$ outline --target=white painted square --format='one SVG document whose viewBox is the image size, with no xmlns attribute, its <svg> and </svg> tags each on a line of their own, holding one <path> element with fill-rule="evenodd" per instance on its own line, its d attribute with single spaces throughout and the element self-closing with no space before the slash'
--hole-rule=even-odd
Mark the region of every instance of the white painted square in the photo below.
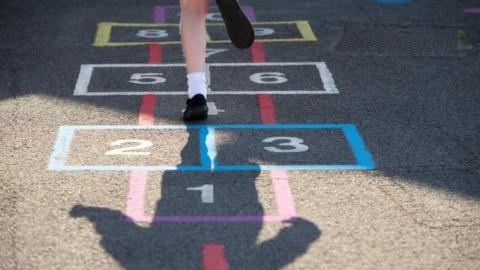
<svg viewBox="0 0 480 270">
<path fill-rule="evenodd" d="M 330 70 L 324 62 L 279 62 L 277 63 L 211 63 L 206 65 L 206 70 L 209 87 L 209 95 L 254 95 L 263 94 L 296 95 L 337 94 L 339 93 Z M 106 96 L 159 95 L 187 95 L 184 73 L 172 72 L 172 69 L 184 68 L 185 64 L 86 64 L 81 66 L 80 72 L 74 92 L 74 96 Z M 283 72 L 278 72 L 274 70 L 291 70 L 290 73 L 294 72 L 295 67 L 314 68 L 316 72 L 310 73 L 311 80 L 317 82 L 313 85 L 308 87 L 296 89 L 285 88 L 283 81 L 287 82 L 294 88 L 295 80 L 309 80 L 307 78 L 302 78 L 302 74 L 290 74 Z M 240 74 L 235 78 L 224 78 L 220 75 L 217 81 L 212 81 L 216 74 L 211 74 L 212 70 L 218 70 L 239 69 L 239 67 L 245 67 L 246 74 Z M 108 79 L 112 86 L 107 89 L 93 85 L 92 82 L 95 72 L 106 72 L 112 72 Z M 225 80 L 239 80 L 238 89 L 229 87 L 228 92 L 221 88 Z M 117 68 L 119 76 L 114 75 Z M 147 78 L 137 80 L 134 78 Z M 302 85 L 300 81 L 297 84 Z"/>
</svg>

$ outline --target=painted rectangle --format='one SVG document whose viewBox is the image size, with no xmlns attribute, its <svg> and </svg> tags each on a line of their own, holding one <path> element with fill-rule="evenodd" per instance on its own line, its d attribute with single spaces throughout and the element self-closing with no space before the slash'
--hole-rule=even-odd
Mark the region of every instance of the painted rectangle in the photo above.
<svg viewBox="0 0 480 270">
<path fill-rule="evenodd" d="M 255 171 L 245 172 L 220 172 L 213 174 L 209 172 L 178 172 L 168 171 L 147 181 L 146 177 L 139 179 L 138 172 L 134 172 L 130 178 L 128 198 L 125 215 L 133 222 L 180 223 L 215 222 L 221 223 L 240 222 L 279 222 L 294 219 L 296 215 L 293 198 L 287 179 L 282 175 L 271 171 L 272 178 L 268 177 L 268 173 Z M 201 188 L 207 185 L 211 187 L 211 203 L 205 203 Z"/>
<path fill-rule="evenodd" d="M 269 166 L 276 165 L 316 165 L 320 164 L 331 165 L 347 165 L 356 163 L 355 157 L 348 142 L 345 137 L 343 129 L 215 129 L 216 143 L 218 146 L 216 157 L 216 166 L 239 166 L 251 163 L 254 161 L 255 165 Z"/>
<path fill-rule="evenodd" d="M 179 32 L 179 24 L 171 23 L 157 24 L 159 23 L 128 23 L 102 22 L 97 25 L 97 30 L 93 46 L 102 47 L 129 46 L 135 46 L 151 44 L 172 45 L 176 45 L 181 44 Z M 308 21 L 275 21 L 273 22 L 254 22 L 253 25 L 257 34 L 257 42 L 271 43 L 274 42 L 305 42 L 318 41 Z M 207 23 L 207 42 L 212 44 L 231 43 L 230 39 L 225 35 L 225 27 L 223 23 Z"/>
<path fill-rule="evenodd" d="M 277 63 L 210 63 L 206 65 L 206 70 L 209 87 L 209 95 L 246 95 L 269 94 L 292 95 L 339 94 L 332 75 L 325 62 L 279 62 Z M 153 95 L 186 95 L 187 88 L 184 76 L 185 70 L 185 64 L 83 64 L 81 68 L 73 95 L 80 96 Z M 233 75 L 237 83 L 233 85 L 226 83 L 225 78 Z"/>
<path fill-rule="evenodd" d="M 248 171 L 275 170 L 367 170 L 374 169 L 375 165 L 362 139 L 355 126 L 350 124 L 320 124 L 316 125 L 306 124 L 296 125 L 190 125 L 156 126 L 152 125 L 140 126 L 61 126 L 49 163 L 49 169 L 56 171 L 134 171 L 138 170 L 151 171 Z M 299 162 L 284 164 L 257 164 L 253 163 L 243 164 L 221 164 L 217 158 L 223 155 L 218 155 L 219 151 L 223 151 L 222 145 L 218 146 L 216 139 L 216 133 L 220 130 L 227 130 L 243 132 L 247 130 L 256 130 L 260 132 L 267 132 L 278 131 L 285 135 L 287 131 L 297 132 L 301 130 L 311 132 L 317 130 L 321 131 L 330 130 L 341 131 L 350 150 L 354 162 L 337 164 L 328 163 L 326 164 L 310 162 L 306 165 Z M 72 141 L 76 132 L 109 131 L 156 131 L 160 132 L 167 130 L 181 130 L 188 132 L 198 131 L 198 156 L 199 164 L 191 164 L 185 165 L 183 161 L 181 165 L 169 164 L 138 164 L 134 161 L 115 164 L 87 164 L 71 164 L 72 157 L 82 157 L 86 153 L 71 153 L 71 147 L 81 152 L 81 145 L 72 147 Z M 164 137 L 164 143 L 168 143 L 168 137 Z M 98 141 L 92 143 L 113 143 L 111 142 L 104 142 Z M 273 147 L 267 144 L 262 147 Z M 274 140 L 268 143 L 279 142 Z M 101 157 L 103 161 L 106 157 Z M 286 145 L 279 145 L 290 147 Z"/>
</svg>

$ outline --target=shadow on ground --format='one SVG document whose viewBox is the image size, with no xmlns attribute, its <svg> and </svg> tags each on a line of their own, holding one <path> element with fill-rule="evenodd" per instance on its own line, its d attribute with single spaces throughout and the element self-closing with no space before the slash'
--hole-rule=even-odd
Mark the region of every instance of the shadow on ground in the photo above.
<svg viewBox="0 0 480 270">
<path fill-rule="evenodd" d="M 205 245 L 223 245 L 226 260 L 231 269 L 279 269 L 303 255 L 312 243 L 320 237 L 321 232 L 314 224 L 302 218 L 298 218 L 284 222 L 283 229 L 273 238 L 257 244 L 257 238 L 264 223 L 258 222 L 224 223 L 152 223 L 147 227 L 140 226 L 130 221 L 122 212 L 108 208 L 92 207 L 77 205 L 71 209 L 70 216 L 77 218 L 86 218 L 92 222 L 101 238 L 101 246 L 125 269 L 198 269 L 202 264 L 202 251 Z M 259 176 L 259 172 L 231 173 L 187 173 L 166 171 L 161 180 L 161 198 L 157 203 L 155 216 L 174 216 L 225 215 L 230 216 L 249 215 L 264 216 L 264 209 L 259 202 L 255 182 Z M 185 192 L 187 187 L 197 186 L 206 184 L 214 184 L 214 204 L 201 204 L 198 192 Z M 194 142 L 190 139 L 182 152 L 182 159 L 189 155 L 185 149 L 193 149 L 187 145 Z"/>
</svg>

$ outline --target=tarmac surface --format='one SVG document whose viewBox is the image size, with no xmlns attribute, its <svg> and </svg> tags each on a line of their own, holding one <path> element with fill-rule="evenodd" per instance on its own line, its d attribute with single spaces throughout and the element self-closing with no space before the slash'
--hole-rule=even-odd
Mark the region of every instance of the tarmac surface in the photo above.
<svg viewBox="0 0 480 270">
<path fill-rule="evenodd" d="M 209 21 L 210 120 L 186 126 L 180 119 L 186 98 L 182 50 L 178 42 L 178 1 L 86 0 L 5 0 L 0 2 L 0 254 L 0 269 L 456 269 L 480 269 L 480 0 L 452 1 L 414 0 L 380 4 L 373 0 L 287 1 L 240 1 L 255 25 L 258 42 L 249 50 L 236 50 L 228 41 L 213 1 Z"/>
</svg>

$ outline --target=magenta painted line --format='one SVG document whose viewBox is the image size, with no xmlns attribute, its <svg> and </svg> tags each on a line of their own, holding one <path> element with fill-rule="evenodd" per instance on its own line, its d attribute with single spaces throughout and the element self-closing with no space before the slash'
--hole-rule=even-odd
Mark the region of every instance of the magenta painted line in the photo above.
<svg viewBox="0 0 480 270">
<path fill-rule="evenodd" d="M 126 215 L 129 218 L 134 221 L 136 221 L 139 219 L 145 220 L 144 213 L 144 201 L 146 184 L 147 176 L 147 171 L 133 171 L 131 174 L 129 184 L 129 191 L 127 200 Z M 150 223 L 152 220 L 150 217 Z"/>
<path fill-rule="evenodd" d="M 224 223 L 247 222 L 277 222 L 290 221 L 295 219 L 297 217 L 293 216 L 268 215 L 266 216 L 139 216 L 129 217 L 132 221 L 137 222 L 146 222 L 171 223 Z"/>
<path fill-rule="evenodd" d="M 161 6 L 155 6 L 154 9 L 154 22 L 158 24 L 160 24 L 165 23 L 165 7 Z"/>
<path fill-rule="evenodd" d="M 476 7 L 472 8 L 468 8 L 464 9 L 464 12 L 467 13 L 476 14 L 480 14 L 480 7 Z"/>
<path fill-rule="evenodd" d="M 163 5 L 161 6 L 167 9 L 176 9 L 180 8 L 180 5 Z"/>
<path fill-rule="evenodd" d="M 257 21 L 256 17 L 253 7 L 249 6 L 242 6 L 242 9 L 247 17 L 248 17 L 250 21 L 255 22 Z"/>
<path fill-rule="evenodd" d="M 296 213 L 294 205 L 293 197 L 290 189 L 287 171 L 279 170 L 271 171 L 272 182 L 274 191 L 276 195 L 277 211 L 278 215 L 283 216 L 296 216 Z"/>
</svg>

